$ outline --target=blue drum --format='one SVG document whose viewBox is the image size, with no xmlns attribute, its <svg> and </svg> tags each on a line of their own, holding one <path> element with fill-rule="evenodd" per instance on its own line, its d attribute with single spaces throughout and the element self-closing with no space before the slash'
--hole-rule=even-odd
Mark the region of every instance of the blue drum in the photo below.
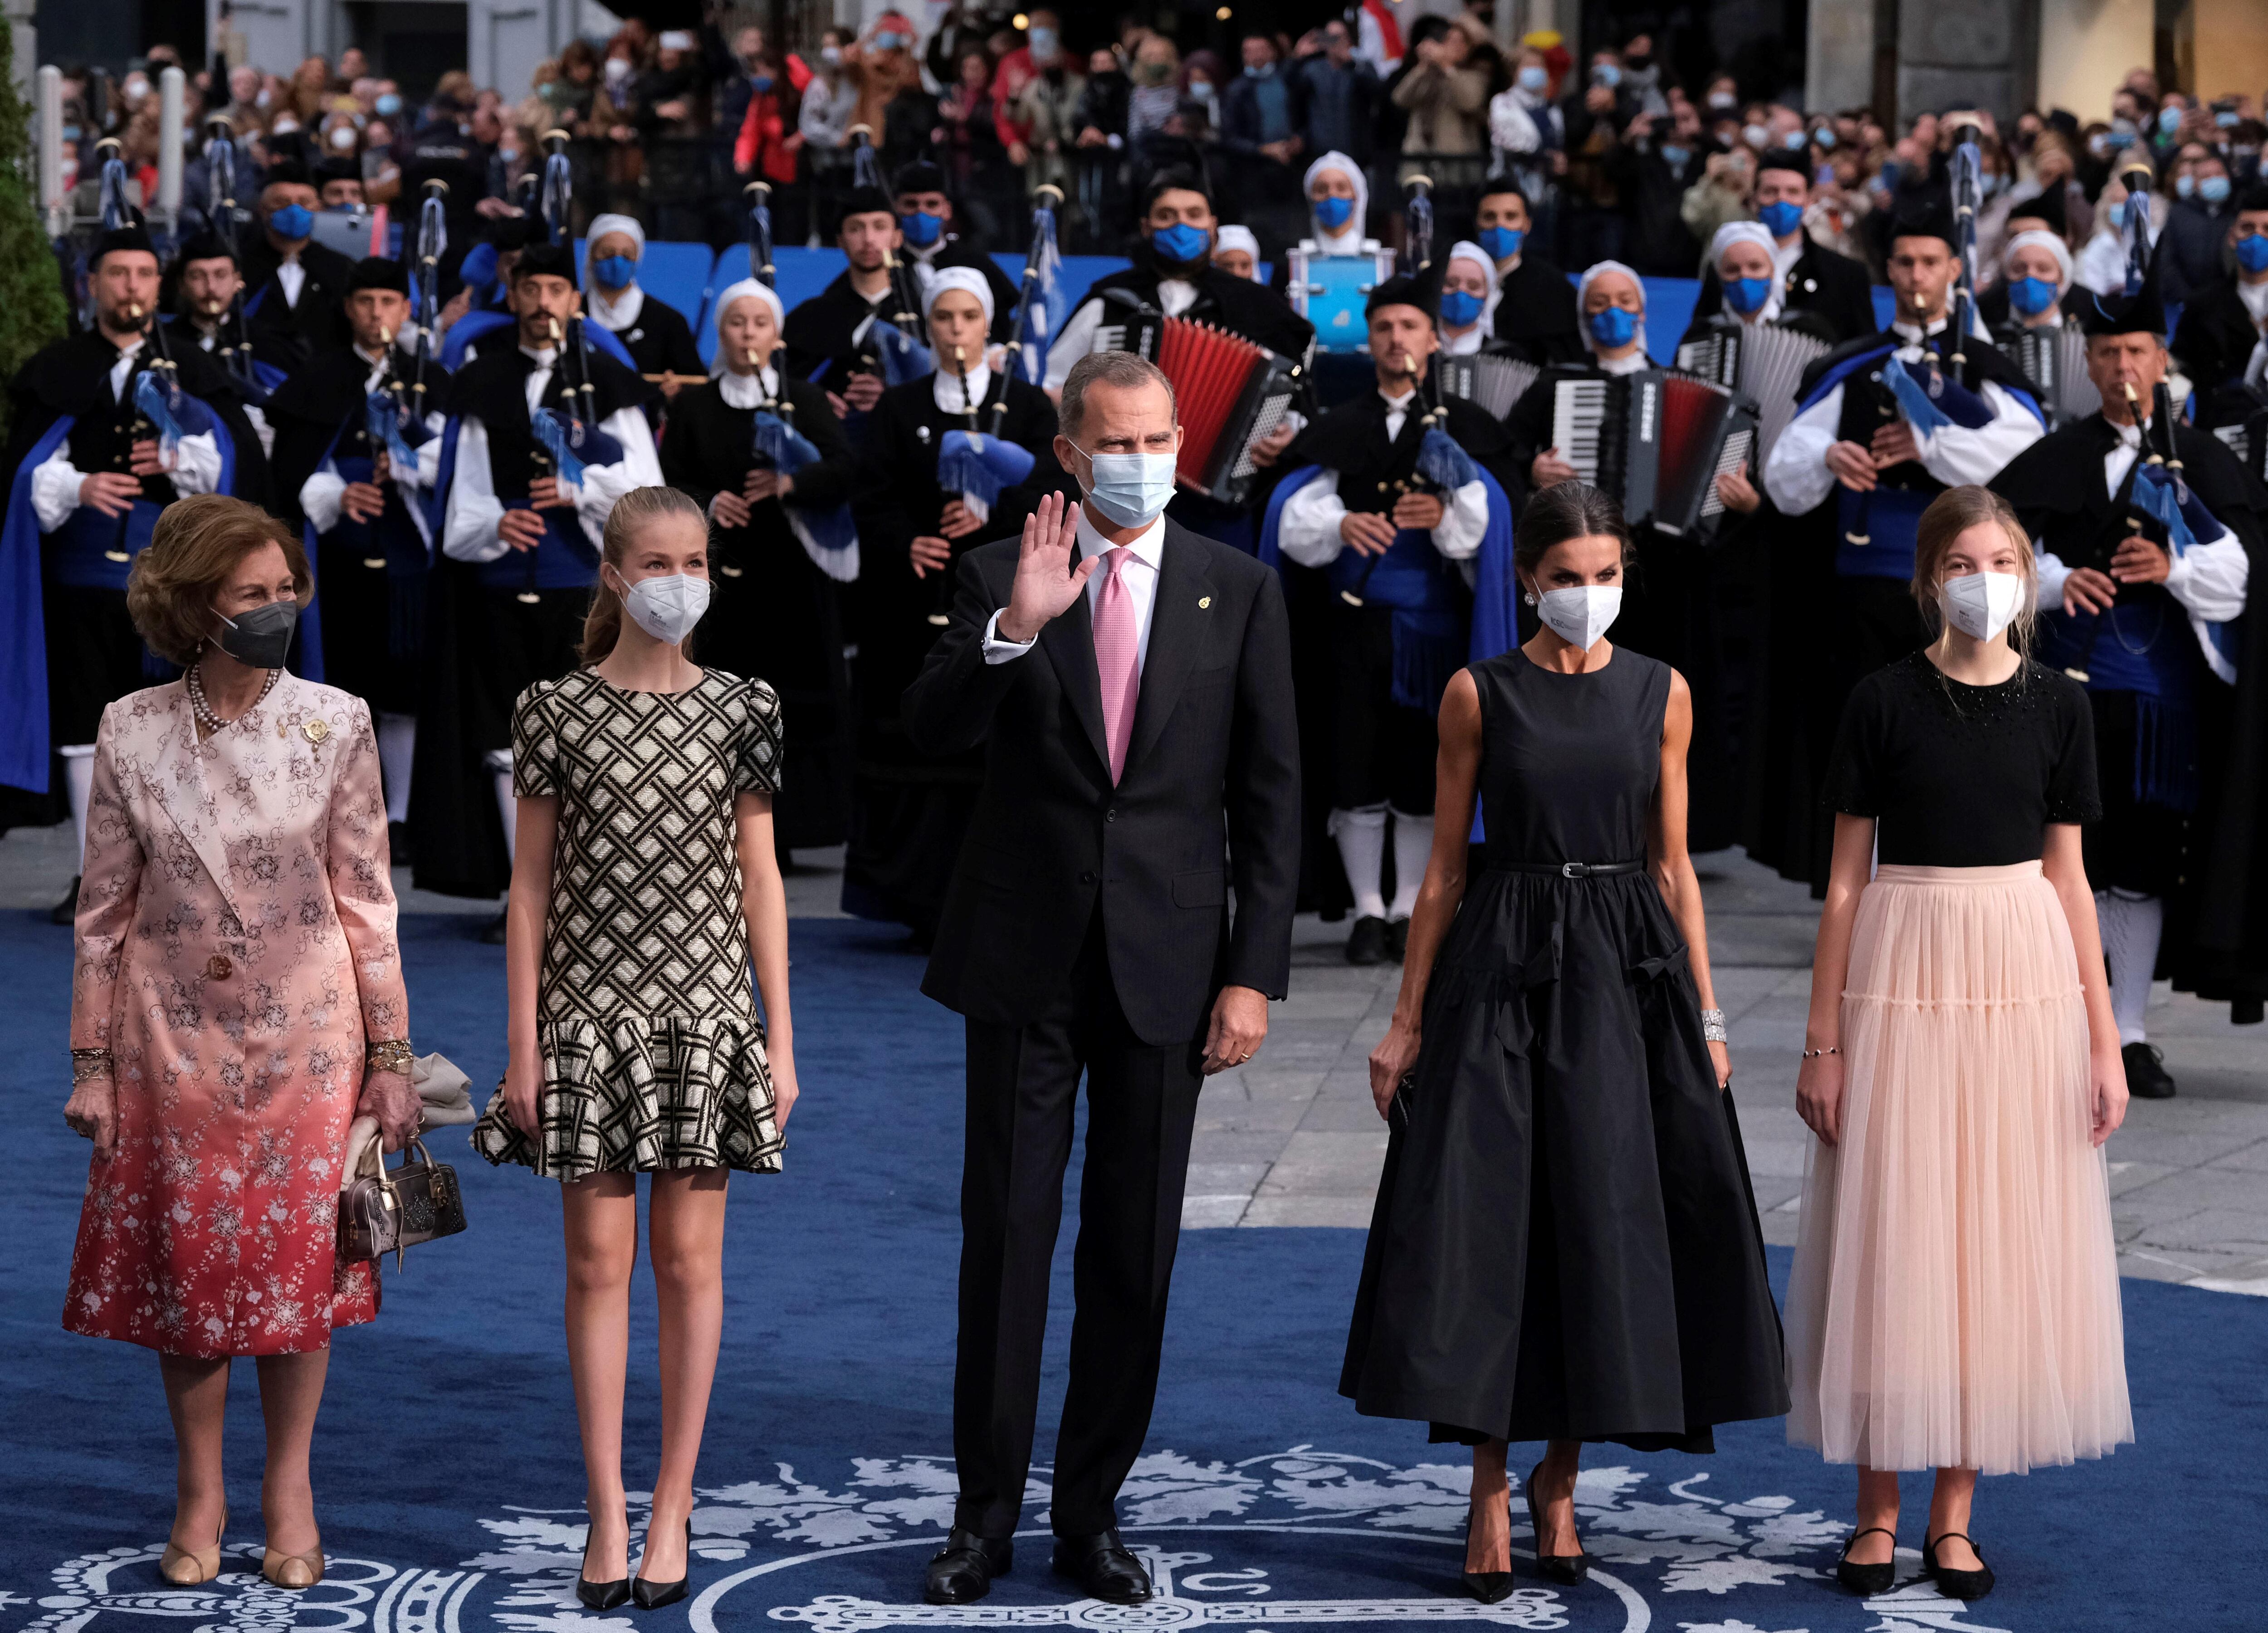
<svg viewBox="0 0 2268 1633">
<path fill-rule="evenodd" d="M 1318 254 L 1313 241 L 1305 240 L 1288 254 L 1288 291 L 1292 307 L 1314 326 L 1319 351 L 1325 353 L 1360 353 L 1366 346 L 1366 304 L 1372 291 L 1395 273 L 1395 255 L 1366 240 L 1364 254 L 1351 255 Z"/>
</svg>

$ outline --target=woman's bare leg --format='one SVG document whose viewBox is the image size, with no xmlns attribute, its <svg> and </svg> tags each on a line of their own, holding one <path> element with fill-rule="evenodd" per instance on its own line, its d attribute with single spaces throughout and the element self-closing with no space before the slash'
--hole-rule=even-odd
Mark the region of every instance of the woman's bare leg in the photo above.
<svg viewBox="0 0 2268 1633">
<path fill-rule="evenodd" d="M 1573 1497 L 1580 1467 L 1581 1440 L 1554 1440 L 1547 1443 L 1546 1453 L 1535 1473 L 1535 1494 L 1542 1527 L 1535 1541 L 1537 1554 L 1557 1556 L 1573 1556 L 1582 1551 L 1575 1519 Z"/>
<path fill-rule="evenodd" d="M 637 1247 L 636 1180 L 631 1174 L 608 1172 L 562 1185 L 563 1211 L 567 1262 L 564 1318 L 570 1363 L 585 1465 L 590 1533 L 583 1574 L 593 1582 L 614 1582 L 628 1577 L 629 1534 L 622 1465 L 622 1425 L 627 1361 L 630 1285 Z"/>
<path fill-rule="evenodd" d="M 328 1347 L 318 1351 L 258 1357 L 256 1365 L 267 1442 L 261 1498 L 268 1547 L 284 1555 L 302 1556 L 320 1546 L 320 1529 L 314 1515 L 309 1464 L 313 1431 L 327 1379 L 330 1351 Z"/>
<path fill-rule="evenodd" d="M 1502 1572 L 1511 1570 L 1506 1442 L 1492 1438 L 1475 1447 L 1466 1569 L 1467 1572 Z"/>
<path fill-rule="evenodd" d="M 228 1357 L 208 1359 L 160 1354 L 161 1375 L 177 1442 L 177 1505 L 170 1538 L 174 1547 L 194 1553 L 210 1549 L 217 1535 L 226 1504 L 223 1458 L 223 1433 L 230 1367 Z"/>
<path fill-rule="evenodd" d="M 1848 1558 L 1856 1564 L 1886 1564 L 1894 1561 L 1900 1504 L 1898 1475 L 1895 1470 L 1880 1470 L 1862 1466 L 1858 1470 L 1857 1526 L 1861 1530 L 1880 1527 L 1881 1531 L 1860 1538 L 1852 1544 Z"/>
<path fill-rule="evenodd" d="M 693 1484 L 721 1336 L 722 1310 L 721 1254 L 728 1171 L 719 1166 L 654 1173 L 649 1224 L 649 1253 L 657 1284 L 663 1441 L 640 1577 L 666 1583 L 686 1576 L 685 1525 L 694 1507 Z"/>
<path fill-rule="evenodd" d="M 1977 1470 L 1971 1468 L 1948 1467 L 1937 1469 L 1928 1524 L 1928 1538 L 1939 1538 L 1955 1533 L 1969 1535 Z M 1943 1568 L 1955 1570 L 1977 1570 L 1983 1565 L 1970 1543 L 1957 1540 L 1942 1544 L 1938 1549 L 1937 1563 Z"/>
</svg>

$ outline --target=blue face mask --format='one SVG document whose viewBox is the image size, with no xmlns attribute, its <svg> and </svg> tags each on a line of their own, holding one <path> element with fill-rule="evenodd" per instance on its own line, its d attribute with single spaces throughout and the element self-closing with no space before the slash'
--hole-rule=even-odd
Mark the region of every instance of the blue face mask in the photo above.
<svg viewBox="0 0 2268 1633">
<path fill-rule="evenodd" d="M 1203 261 L 1209 249 L 1209 237 L 1205 232 L 1187 223 L 1176 223 L 1166 229 L 1152 232 L 1151 241 L 1153 251 L 1167 261 L 1185 265 Z"/>
<path fill-rule="evenodd" d="M 383 92 L 376 98 L 374 105 L 375 110 L 379 114 L 390 117 L 400 114 L 402 105 L 401 98 L 395 92 Z"/>
<path fill-rule="evenodd" d="M 1441 295 L 1440 315 L 1444 325 L 1451 328 L 1462 329 L 1478 320 L 1484 306 L 1484 298 L 1467 291 L 1448 289 Z"/>
<path fill-rule="evenodd" d="M 2256 233 L 2236 239 L 2235 246 L 2235 258 L 2240 268 L 2248 274 L 2257 275 L 2268 270 L 2268 234 Z"/>
<path fill-rule="evenodd" d="M 1776 239 L 1784 239 L 1796 232 L 1801 227 L 1803 207 L 1793 202 L 1782 200 L 1764 205 L 1758 210 L 1758 219 Z"/>
<path fill-rule="evenodd" d="M 636 278 L 637 262 L 630 256 L 615 255 L 597 259 L 592 264 L 592 274 L 597 283 L 606 290 L 616 291 L 628 288 Z"/>
<path fill-rule="evenodd" d="M 1481 247 L 1496 261 L 1500 262 L 1520 253 L 1525 234 L 1524 230 L 1493 226 L 1481 230 L 1477 240 Z"/>
<path fill-rule="evenodd" d="M 1622 81 L 1622 70 L 1614 64 L 1602 64 L 1593 69 L 1593 77 L 1595 83 L 1608 88 L 1617 87 Z"/>
<path fill-rule="evenodd" d="M 940 216 L 925 211 L 917 210 L 902 217 L 902 225 L 907 242 L 924 247 L 937 242 L 942 232 L 944 223 Z"/>
<path fill-rule="evenodd" d="M 1628 344 L 1634 338 L 1638 322 L 1638 315 L 1620 307 L 1611 306 L 1590 316 L 1588 321 L 1594 340 L 1602 349 L 1615 349 Z"/>
<path fill-rule="evenodd" d="M 2231 187 L 2228 178 L 2223 175 L 2204 177 L 2198 184 L 2198 194 L 2208 202 L 2217 204 L 2224 201 L 2229 196 Z"/>
<path fill-rule="evenodd" d="M 2175 186 L 2176 195 L 2183 199 L 2189 199 L 2195 195 L 2197 188 L 2196 179 L 2188 173 L 2176 178 Z"/>
<path fill-rule="evenodd" d="M 1681 169 L 1690 157 L 1690 148 L 1677 144 L 1662 144 L 1657 150 L 1663 159 L 1673 170 Z"/>
<path fill-rule="evenodd" d="M 774 82 L 773 77 L 768 74 L 762 74 L 751 77 L 751 85 L 754 92 L 759 94 L 770 92 L 773 87 Z"/>
<path fill-rule="evenodd" d="M 1771 291 L 1771 279 L 1760 277 L 1743 277 L 1725 282 L 1722 285 L 1724 302 L 1735 312 L 1745 316 L 1758 312 L 1768 303 Z"/>
<path fill-rule="evenodd" d="M 2158 128 L 2161 133 L 2169 136 L 2177 131 L 2183 119 L 2183 110 L 2175 107 L 2168 107 L 2160 111 L 2157 120 Z"/>
<path fill-rule="evenodd" d="M 1532 92 L 1543 92 L 1549 82 L 1548 70 L 1542 67 L 1531 65 L 1520 69 L 1517 77 L 1517 82 L 1521 89 Z"/>
<path fill-rule="evenodd" d="M 1783 140 L 1783 144 L 1789 151 L 1800 151 L 1807 143 L 1808 138 L 1806 133 L 1800 130 L 1787 132 Z"/>
<path fill-rule="evenodd" d="M 1271 63 L 1257 66 L 1247 65 L 1242 70 L 1248 77 L 1257 79 L 1266 78 L 1275 73 L 1275 65 Z"/>
<path fill-rule="evenodd" d="M 2013 280 L 2007 284 L 2010 307 L 2027 317 L 2039 316 L 2053 306 L 2058 298 L 2055 283 L 2036 277 L 2027 276 Z"/>
<path fill-rule="evenodd" d="M 1123 527 L 1145 527 L 1164 511 L 1174 493 L 1176 458 L 1173 453 L 1088 454 L 1092 477 L 1087 497 L 1105 517 Z"/>
<path fill-rule="evenodd" d="M 2114 229 L 2123 228 L 2125 220 L 2126 206 L 2124 202 L 2110 203 L 2107 208 L 2108 219 Z"/>
<path fill-rule="evenodd" d="M 1327 197 L 1314 202 L 1312 207 L 1315 221 L 1327 231 L 1336 232 L 1344 228 L 1351 217 L 1354 201 L 1341 197 Z"/>
<path fill-rule="evenodd" d="M 1831 149 L 1835 146 L 1837 138 L 1834 131 L 1830 129 L 1822 127 L 1813 134 L 1812 140 L 1823 151 Z"/>
<path fill-rule="evenodd" d="M 303 205 L 294 202 L 274 210 L 268 219 L 272 231 L 286 240 L 306 239 L 312 231 L 314 218 L 312 211 Z"/>
<path fill-rule="evenodd" d="M 2240 116 L 2235 110 L 2221 110 L 2215 114 L 2215 124 L 2221 129 L 2235 129 L 2241 121 Z"/>
</svg>

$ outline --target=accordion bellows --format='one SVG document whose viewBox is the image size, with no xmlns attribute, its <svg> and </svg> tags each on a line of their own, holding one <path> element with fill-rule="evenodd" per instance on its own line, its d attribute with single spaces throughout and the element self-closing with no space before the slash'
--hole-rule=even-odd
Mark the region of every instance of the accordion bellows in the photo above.
<svg viewBox="0 0 2268 1633">
<path fill-rule="evenodd" d="M 1209 497 L 1234 505 L 1249 498 L 1256 467 L 1250 454 L 1255 445 L 1277 431 L 1292 404 L 1299 381 L 1299 365 L 1250 341 L 1202 322 L 1143 313 L 1129 320 L 1123 332 L 1124 348 L 1154 362 L 1172 384 L 1184 434 L 1176 472 L 1183 485 Z"/>
</svg>

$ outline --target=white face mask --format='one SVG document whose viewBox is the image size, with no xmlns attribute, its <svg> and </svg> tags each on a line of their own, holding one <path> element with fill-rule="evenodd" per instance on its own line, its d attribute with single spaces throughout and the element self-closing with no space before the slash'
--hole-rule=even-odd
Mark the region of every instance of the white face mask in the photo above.
<svg viewBox="0 0 2268 1633">
<path fill-rule="evenodd" d="M 1621 586 L 1594 585 L 1555 589 L 1543 592 L 1538 599 L 1537 610 L 1542 622 L 1570 644 L 1586 651 L 1597 643 L 1618 615 L 1623 592 Z"/>
<path fill-rule="evenodd" d="M 1947 621 L 1955 628 L 1979 642 L 1990 642 L 2010 625 L 2016 614 L 2022 596 L 2023 580 L 2019 574 L 1984 572 L 1948 578 L 1940 586 L 1940 603 Z"/>
<path fill-rule="evenodd" d="M 681 574 L 652 576 L 630 584 L 622 597 L 625 612 L 646 634 L 668 645 L 680 644 L 699 622 L 710 603 L 711 587 L 709 580 Z"/>
</svg>

